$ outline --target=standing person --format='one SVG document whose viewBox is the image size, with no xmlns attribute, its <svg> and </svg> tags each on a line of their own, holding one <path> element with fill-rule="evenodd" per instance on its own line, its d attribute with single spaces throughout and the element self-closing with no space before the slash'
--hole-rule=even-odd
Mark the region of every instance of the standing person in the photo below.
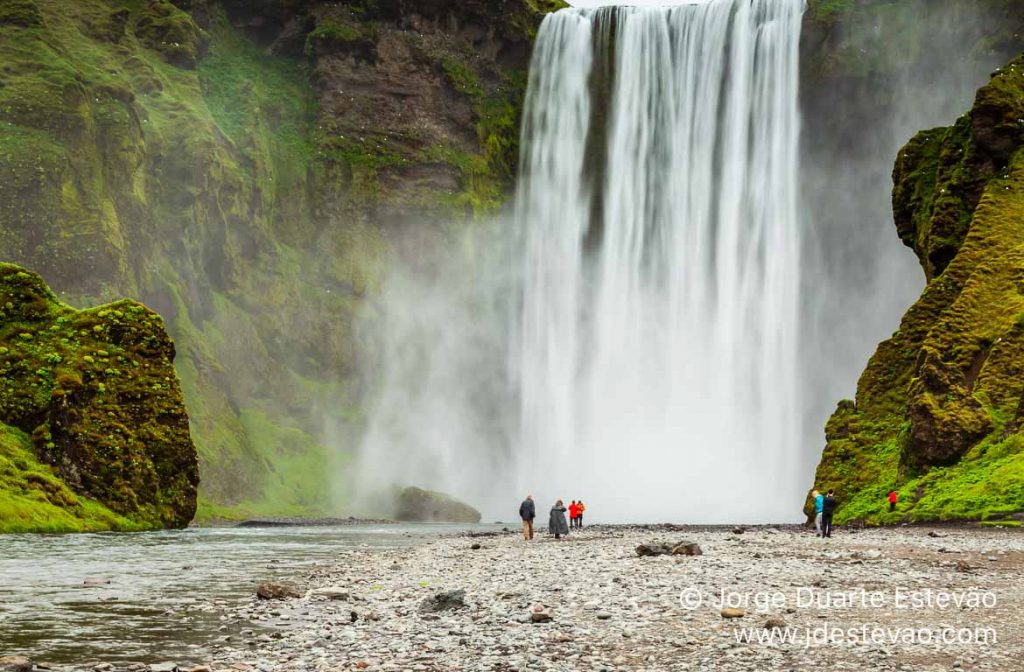
<svg viewBox="0 0 1024 672">
<path fill-rule="evenodd" d="M 572 500 L 570 504 L 568 509 L 569 515 L 569 525 L 570 529 L 574 529 L 577 525 L 578 510 L 578 506 L 576 500 Z"/>
<path fill-rule="evenodd" d="M 523 534 L 525 540 L 532 540 L 534 535 L 533 523 L 536 516 L 535 511 L 535 506 L 532 495 L 528 495 L 519 508 L 519 514 L 522 520 L 523 526 Z"/>
<path fill-rule="evenodd" d="M 894 513 L 898 500 L 898 492 L 895 490 L 891 490 L 888 496 L 889 506 L 889 511 Z"/>
<path fill-rule="evenodd" d="M 834 496 L 834 491 L 830 489 L 827 493 L 823 500 L 822 519 L 822 537 L 831 538 L 833 516 L 837 505 L 837 501 Z"/>
<path fill-rule="evenodd" d="M 568 535 L 569 530 L 565 516 L 566 510 L 562 499 L 558 499 L 550 511 L 549 520 L 549 532 L 553 533 L 556 539 L 560 539 L 562 535 Z"/>
<path fill-rule="evenodd" d="M 577 503 L 577 526 L 576 524 L 577 529 L 582 529 L 583 525 L 583 515 L 586 509 L 586 508 L 581 499 Z"/>
<path fill-rule="evenodd" d="M 817 490 L 812 491 L 812 497 L 814 498 L 815 508 L 815 522 L 816 536 L 821 537 L 822 535 L 822 517 L 824 501 L 824 496 Z"/>
</svg>

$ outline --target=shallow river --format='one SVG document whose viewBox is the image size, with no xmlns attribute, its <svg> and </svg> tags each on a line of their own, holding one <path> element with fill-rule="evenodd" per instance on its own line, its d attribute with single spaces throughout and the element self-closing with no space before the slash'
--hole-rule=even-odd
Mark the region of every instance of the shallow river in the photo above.
<svg viewBox="0 0 1024 672">
<path fill-rule="evenodd" d="M 332 563 L 339 551 L 364 545 L 383 548 L 413 544 L 426 538 L 466 528 L 437 525 L 336 526 L 332 527 L 209 528 L 134 534 L 29 535 L 0 535 L 0 654 L 23 654 L 37 661 L 80 663 L 91 661 L 197 661 L 202 658 L 201 649 L 213 639 L 234 633 L 221 629 L 220 615 L 189 608 L 219 599 L 229 606 L 249 601 L 259 581 L 295 578 L 311 565 Z M 110 580 L 108 584 L 86 587 L 86 579 Z"/>
</svg>

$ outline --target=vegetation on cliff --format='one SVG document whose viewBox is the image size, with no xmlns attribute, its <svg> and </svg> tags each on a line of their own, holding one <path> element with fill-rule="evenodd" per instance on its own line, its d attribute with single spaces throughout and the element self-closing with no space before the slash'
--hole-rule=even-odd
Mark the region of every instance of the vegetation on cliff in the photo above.
<svg viewBox="0 0 1024 672">
<path fill-rule="evenodd" d="M 930 282 L 918 302 L 906 313 L 898 331 L 879 347 L 859 381 L 856 401 L 842 401 L 826 427 L 827 445 L 814 482 L 820 487 L 834 487 L 843 502 L 836 519 L 884 523 L 906 520 L 999 519 L 1024 510 L 1024 290 L 1024 56 L 994 74 L 991 82 L 978 91 L 973 110 L 951 127 L 924 131 L 901 151 L 894 172 L 894 209 L 899 236 L 916 252 Z M 891 488 L 900 491 L 900 507 L 889 514 L 885 496 Z"/>
<path fill-rule="evenodd" d="M 60 303 L 39 276 L 14 265 L 0 263 L 0 371 L 4 381 L 0 391 L 0 485 L 0 531 L 185 527 L 195 514 L 198 473 L 196 450 L 189 436 L 188 418 L 173 366 L 174 348 L 159 315 L 140 304 L 126 300 L 80 312 Z"/>
<path fill-rule="evenodd" d="M 138 297 L 163 315 L 180 351 L 176 361 L 204 476 L 199 515 L 240 516 L 268 513 L 299 515 L 324 513 L 338 502 L 329 486 L 358 430 L 362 385 L 354 359 L 362 345 L 353 324 L 379 282 L 390 252 L 391 231 L 406 225 L 444 227 L 499 207 L 510 185 L 530 40 L 545 8 L 539 0 L 512 0 L 502 3 L 447 3 L 196 0 L 15 0 L 0 7 L 0 256 L 38 271 L 66 302 L 90 306 L 124 295 Z"/>
</svg>

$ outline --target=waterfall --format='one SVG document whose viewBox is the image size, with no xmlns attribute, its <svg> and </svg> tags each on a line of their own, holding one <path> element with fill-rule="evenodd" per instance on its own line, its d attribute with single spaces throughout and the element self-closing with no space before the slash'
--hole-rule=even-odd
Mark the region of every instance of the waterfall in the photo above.
<svg viewBox="0 0 1024 672">
<path fill-rule="evenodd" d="M 416 263 L 396 264 L 381 303 L 378 329 L 367 338 L 381 346 L 380 395 L 370 413 L 354 475 L 355 494 L 364 501 L 392 483 L 443 489 L 482 508 L 487 518 L 510 519 L 523 495 L 533 493 L 542 509 L 556 498 L 585 500 L 593 519 L 703 522 L 796 520 L 809 475 L 800 463 L 800 405 L 797 382 L 801 231 L 796 203 L 798 46 L 803 0 L 709 0 L 687 6 L 565 9 L 548 16 L 540 28 L 533 57 L 522 125 L 521 166 L 513 220 L 476 228 L 436 261 L 414 240 Z"/>
<path fill-rule="evenodd" d="M 738 519 L 791 520 L 802 497 L 796 459 L 800 439 L 797 364 L 801 234 L 797 209 L 798 49 L 803 0 L 712 0 L 703 4 L 662 8 L 567 9 L 547 17 L 538 35 L 524 114 L 522 167 L 515 215 L 523 240 L 522 308 L 513 365 L 519 372 L 521 419 L 517 465 L 520 489 L 590 499 L 591 511 L 605 510 L 618 518 L 712 522 Z"/>
</svg>

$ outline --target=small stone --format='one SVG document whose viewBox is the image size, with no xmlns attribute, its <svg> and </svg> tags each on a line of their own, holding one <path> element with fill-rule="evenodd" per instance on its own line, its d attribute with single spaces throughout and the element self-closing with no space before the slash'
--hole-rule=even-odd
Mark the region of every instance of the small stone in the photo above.
<svg viewBox="0 0 1024 672">
<path fill-rule="evenodd" d="M 690 541 L 684 541 L 675 545 L 672 549 L 672 555 L 695 556 L 699 556 L 703 554 L 702 550 L 697 543 Z"/>
<path fill-rule="evenodd" d="M 333 587 L 325 587 L 316 589 L 311 592 L 313 596 L 323 597 L 329 600 L 349 600 L 351 596 L 349 591 L 340 587 L 335 586 Z"/>
<path fill-rule="evenodd" d="M 745 612 L 741 609 L 728 607 L 721 610 L 721 615 L 723 618 L 730 619 L 741 618 L 745 616 Z"/>
<path fill-rule="evenodd" d="M 465 590 L 440 591 L 434 595 L 424 599 L 420 606 L 420 613 L 431 613 L 461 609 L 465 607 Z"/>
<path fill-rule="evenodd" d="M 259 585 L 257 589 L 257 597 L 264 600 L 277 600 L 291 598 L 299 598 L 303 595 L 294 587 L 286 584 L 273 582 L 264 582 Z"/>
<path fill-rule="evenodd" d="M 0 672 L 31 672 L 33 667 L 32 663 L 27 657 L 21 656 L 0 656 Z"/>
<path fill-rule="evenodd" d="M 109 663 L 101 663 L 96 665 L 92 668 L 94 672 L 107 672 L 113 669 L 113 665 Z"/>
<path fill-rule="evenodd" d="M 105 578 L 97 577 L 87 577 L 83 582 L 83 587 L 96 587 L 110 584 L 110 580 Z"/>
<path fill-rule="evenodd" d="M 471 550 L 477 550 L 481 549 L 481 544 L 479 543 L 474 543 L 470 546 Z"/>
<path fill-rule="evenodd" d="M 663 555 L 667 555 L 672 551 L 667 544 L 641 544 L 636 549 L 636 554 L 640 557 L 650 557 Z"/>
<path fill-rule="evenodd" d="M 535 624 L 542 623 L 546 623 L 552 621 L 552 615 L 547 611 L 532 611 L 530 618 L 531 622 Z"/>
<path fill-rule="evenodd" d="M 596 618 L 599 620 L 609 620 L 613 617 L 610 613 L 604 612 L 600 612 L 596 614 Z"/>
<path fill-rule="evenodd" d="M 163 662 L 155 664 L 149 666 L 150 672 L 175 672 L 178 668 L 177 664 L 173 662 Z"/>
<path fill-rule="evenodd" d="M 784 619 L 776 616 L 777 617 L 770 617 L 764 622 L 763 628 L 767 630 L 780 630 L 786 628 L 786 623 Z"/>
<path fill-rule="evenodd" d="M 740 526 L 737 526 L 732 529 L 732 533 L 737 535 L 741 535 L 745 533 L 746 529 Z"/>
</svg>

